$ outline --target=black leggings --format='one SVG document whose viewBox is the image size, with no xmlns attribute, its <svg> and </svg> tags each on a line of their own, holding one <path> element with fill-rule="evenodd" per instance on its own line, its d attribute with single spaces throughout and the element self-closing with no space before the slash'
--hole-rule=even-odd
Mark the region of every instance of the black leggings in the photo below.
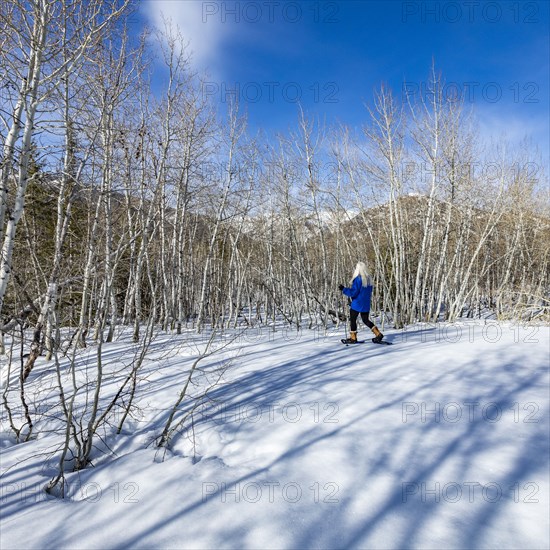
<svg viewBox="0 0 550 550">
<path fill-rule="evenodd" d="M 360 313 L 363 323 L 370 329 L 372 329 L 374 325 L 369 318 L 369 312 L 359 312 L 351 308 L 350 309 L 350 330 L 356 333 L 357 329 L 357 319 Z"/>
</svg>

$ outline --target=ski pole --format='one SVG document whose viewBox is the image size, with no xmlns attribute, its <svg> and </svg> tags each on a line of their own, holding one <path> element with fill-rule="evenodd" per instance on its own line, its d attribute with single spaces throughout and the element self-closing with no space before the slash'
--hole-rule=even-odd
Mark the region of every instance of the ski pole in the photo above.
<svg viewBox="0 0 550 550">
<path fill-rule="evenodd" d="M 347 316 L 345 313 L 345 302 L 343 305 L 344 316 L 345 332 L 345 338 L 347 341 L 348 337 L 347 324 L 348 321 Z"/>
</svg>

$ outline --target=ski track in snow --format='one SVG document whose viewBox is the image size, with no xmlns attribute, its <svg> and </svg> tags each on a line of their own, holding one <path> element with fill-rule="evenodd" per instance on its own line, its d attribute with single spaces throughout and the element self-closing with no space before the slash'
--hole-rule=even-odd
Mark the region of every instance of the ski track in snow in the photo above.
<svg viewBox="0 0 550 550">
<path fill-rule="evenodd" d="M 41 489 L 55 473 L 60 435 L 45 432 L 27 443 L 15 444 L 3 411 L 1 429 L 1 549 L 196 548 L 549 548 L 549 386 L 550 328 L 464 321 L 452 325 L 406 327 L 406 331 L 386 331 L 394 346 L 342 346 L 336 333 L 325 337 L 308 330 L 298 335 L 290 331 L 250 333 L 203 362 L 199 379 L 208 386 L 217 379 L 216 368 L 228 361 L 222 380 L 209 391 L 209 400 L 195 410 L 193 427 L 175 436 L 165 456 L 153 445 L 202 345 L 177 347 L 178 337 L 159 336 L 154 344 L 155 358 L 146 365 L 138 391 L 138 410 L 118 437 L 114 427 L 100 431 L 104 441 L 94 455 L 94 466 L 68 475 L 68 499 L 49 498 Z M 53 365 L 40 360 L 30 376 L 27 391 L 36 393 L 33 405 L 46 413 L 57 398 Z M 105 346 L 108 374 L 129 364 L 134 352 L 128 338 Z M 96 369 L 93 348 L 78 356 L 78 376 L 83 382 Z M 104 400 L 117 391 L 113 379 L 107 378 L 102 394 Z M 44 417 L 39 428 L 54 428 L 60 424 Z"/>
</svg>

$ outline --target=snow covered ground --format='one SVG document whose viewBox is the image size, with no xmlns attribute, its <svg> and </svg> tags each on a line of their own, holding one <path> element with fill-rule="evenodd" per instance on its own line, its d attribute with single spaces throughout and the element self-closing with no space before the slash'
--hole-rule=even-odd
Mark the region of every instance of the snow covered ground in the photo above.
<svg viewBox="0 0 550 550">
<path fill-rule="evenodd" d="M 339 343 L 340 334 L 263 330 L 242 335 L 224 351 L 204 360 L 194 395 L 215 382 L 223 365 L 223 377 L 208 393 L 209 400 L 198 406 L 186 430 L 174 437 L 170 451 L 158 450 L 154 445 L 202 344 L 181 344 L 187 337 L 158 336 L 154 356 L 140 376 L 136 411 L 119 436 L 113 428 L 102 431 L 92 467 L 68 475 L 67 499 L 48 497 L 41 489 L 55 473 L 59 456 L 52 453 L 60 442 L 59 421 L 51 416 L 56 398 L 54 365 L 38 362 L 27 383 L 33 406 L 42 412 L 39 438 L 16 445 L 2 412 L 1 453 L 1 516 L 0 543 L 2 549 L 189 548 L 492 548 L 549 549 L 549 389 L 550 327 L 475 322 L 438 325 L 420 325 L 386 333 L 395 346 L 367 344 L 346 347 Z M 114 371 L 102 389 L 102 400 L 115 392 L 116 370 L 124 365 L 133 350 L 126 335 L 104 349 Z M 79 376 L 94 369 L 94 349 L 79 356 Z M 359 337 L 368 335 L 362 326 Z"/>
</svg>

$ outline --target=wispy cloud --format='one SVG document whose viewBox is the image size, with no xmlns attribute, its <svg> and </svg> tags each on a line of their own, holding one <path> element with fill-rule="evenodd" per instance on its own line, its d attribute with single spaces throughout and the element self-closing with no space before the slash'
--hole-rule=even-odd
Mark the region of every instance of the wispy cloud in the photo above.
<svg viewBox="0 0 550 550">
<path fill-rule="evenodd" d="M 196 68 L 210 72 L 217 72 L 223 64 L 223 54 L 224 44 L 232 32 L 231 25 L 220 16 L 219 2 L 196 0 L 146 0 L 142 5 L 143 12 L 152 26 L 163 29 L 166 20 L 179 28 L 185 40 L 189 42 L 189 47 L 192 54 L 192 61 Z"/>
<path fill-rule="evenodd" d="M 538 111 L 533 109 L 531 113 L 524 110 L 514 111 L 509 105 L 507 109 L 494 107 L 476 108 L 475 113 L 478 124 L 481 139 L 486 142 L 503 139 L 514 145 L 518 145 L 527 140 L 532 143 L 533 155 L 537 149 L 544 156 L 544 151 L 548 151 L 549 145 L 547 116 L 542 116 Z"/>
<path fill-rule="evenodd" d="M 486 107 L 475 109 L 479 140 L 489 155 L 483 159 L 492 163 L 496 160 L 490 156 L 496 153 L 495 144 L 499 145 L 500 154 L 506 155 L 502 159 L 506 164 L 519 166 L 537 182 L 540 189 L 547 189 L 550 170 L 550 160 L 548 152 L 550 148 L 547 119 L 544 115 L 522 111 L 516 112 L 508 105 L 506 110 Z"/>
</svg>

